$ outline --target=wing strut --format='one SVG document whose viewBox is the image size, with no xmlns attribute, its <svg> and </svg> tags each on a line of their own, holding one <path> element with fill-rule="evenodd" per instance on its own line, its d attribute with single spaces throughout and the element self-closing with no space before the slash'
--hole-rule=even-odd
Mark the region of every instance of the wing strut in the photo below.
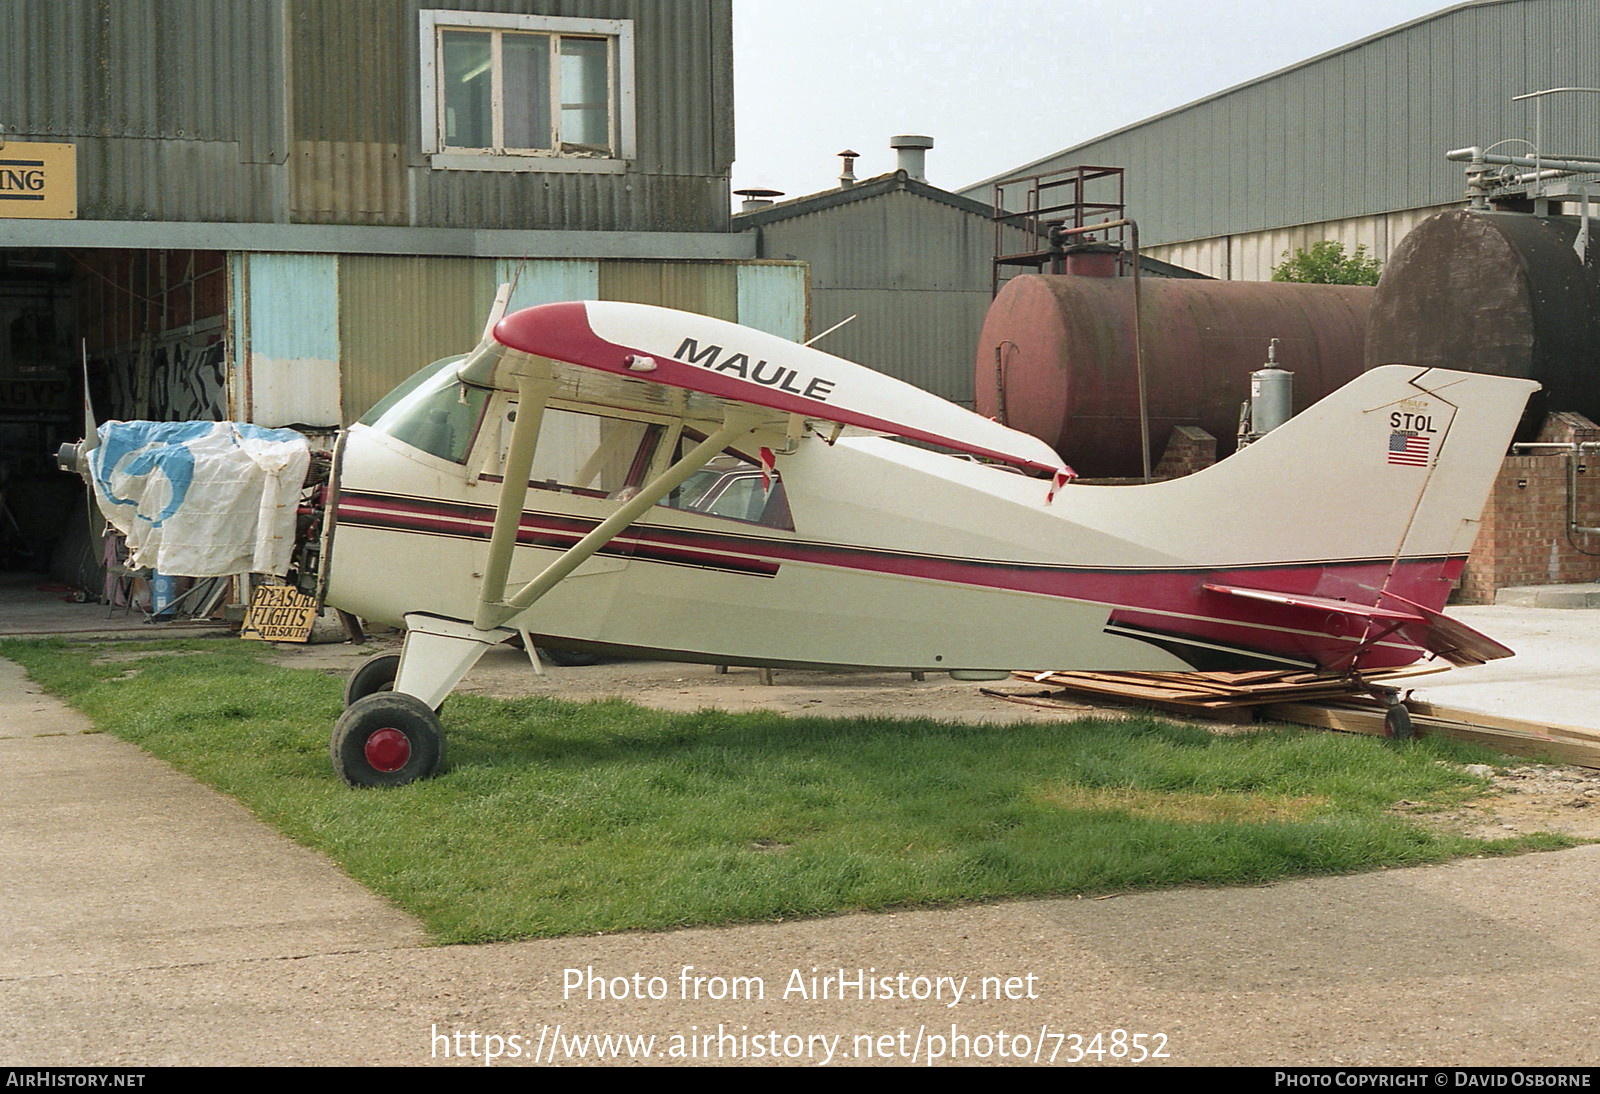
<svg viewBox="0 0 1600 1094">
<path fill-rule="evenodd" d="M 505 563 L 496 572 L 486 568 L 483 593 L 474 626 L 481 630 L 490 630 L 532 606 L 537 600 L 685 481 L 740 435 L 760 426 L 761 415 L 733 407 L 724 419 L 724 424 L 654 479 L 644 484 L 639 492 L 546 567 L 540 574 L 503 602 L 489 601 L 491 589 L 504 587 L 505 580 L 531 462 L 531 452 L 525 464 L 513 468 L 510 456 L 491 548 L 492 557 L 498 547 L 504 547 Z M 514 472 L 522 486 L 511 506 L 507 502 Z M 519 420 L 512 442 L 513 454 L 524 424 Z M 502 521 L 510 525 L 502 545 Z"/>
<path fill-rule="evenodd" d="M 547 375 L 541 378 L 518 373 L 517 378 L 518 408 L 503 474 L 500 492 L 474 625 L 477 630 L 489 631 L 506 618 L 499 611 L 506 586 L 545 408 L 553 388 L 553 380 Z"/>
</svg>

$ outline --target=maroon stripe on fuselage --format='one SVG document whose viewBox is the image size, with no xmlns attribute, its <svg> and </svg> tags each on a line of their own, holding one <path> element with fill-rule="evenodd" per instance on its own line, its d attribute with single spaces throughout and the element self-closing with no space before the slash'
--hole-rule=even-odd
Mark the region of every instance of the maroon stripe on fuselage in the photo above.
<svg viewBox="0 0 1600 1094">
<path fill-rule="evenodd" d="M 491 537 L 495 508 L 407 497 L 350 492 L 340 499 L 339 524 L 402 532 L 420 533 L 486 541 Z M 647 561 L 693 566 L 754 576 L 770 577 L 776 575 L 780 566 L 773 561 L 735 556 L 713 545 L 645 543 L 631 530 L 613 539 L 596 553 L 611 557 L 632 557 Z M 562 551 L 572 546 L 597 526 L 600 521 L 548 513 L 524 512 L 518 528 L 517 544 Z"/>
<path fill-rule="evenodd" d="M 1203 588 L 1221 578 L 1232 585 L 1347 600 L 1354 604 L 1382 604 L 1385 591 L 1437 610 L 1442 607 L 1465 558 L 1433 556 L 1398 560 L 1364 559 L 1211 567 L 1139 568 L 1087 567 L 939 556 L 752 533 L 723 533 L 635 523 L 603 549 L 602 554 L 760 576 L 775 576 L 784 562 L 852 571 L 870 572 L 1102 604 L 1112 609 L 1108 627 L 1186 636 L 1203 643 L 1340 667 L 1355 648 L 1381 634 L 1381 627 L 1342 613 L 1243 599 Z M 370 493 L 346 493 L 340 500 L 339 523 L 488 540 L 494 507 Z M 518 544 L 563 550 L 595 527 L 599 520 L 544 512 L 524 512 L 519 530 Z M 1417 648 L 1394 637 L 1365 649 L 1360 662 L 1365 668 L 1416 661 Z"/>
</svg>

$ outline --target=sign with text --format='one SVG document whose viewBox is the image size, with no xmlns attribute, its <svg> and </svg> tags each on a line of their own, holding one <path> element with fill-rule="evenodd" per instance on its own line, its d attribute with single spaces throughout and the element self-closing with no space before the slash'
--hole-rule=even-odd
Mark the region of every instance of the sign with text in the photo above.
<svg viewBox="0 0 1600 1094">
<path fill-rule="evenodd" d="M 240 632 L 240 638 L 269 641 L 307 642 L 318 614 L 316 601 L 288 585 L 263 585 L 257 587 Z"/>
<path fill-rule="evenodd" d="M 73 144 L 9 141 L 0 146 L 0 218 L 73 219 L 77 218 L 76 150 Z"/>
</svg>

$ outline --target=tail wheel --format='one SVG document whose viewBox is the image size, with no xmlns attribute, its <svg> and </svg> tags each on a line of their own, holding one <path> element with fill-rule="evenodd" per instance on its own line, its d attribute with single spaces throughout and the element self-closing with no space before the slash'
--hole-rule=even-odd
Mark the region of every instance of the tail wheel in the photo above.
<svg viewBox="0 0 1600 1094">
<path fill-rule="evenodd" d="M 347 708 L 366 696 L 391 691 L 398 672 L 401 656 L 397 653 L 379 653 L 367 659 L 350 675 L 345 689 L 344 703 Z"/>
<path fill-rule="evenodd" d="M 398 787 L 435 774 L 443 762 L 443 731 L 437 715 L 416 697 L 404 693 L 384 692 L 360 698 L 345 710 L 335 725 L 330 743 L 330 756 L 335 771 L 345 782 L 356 787 Z"/>
<path fill-rule="evenodd" d="M 1387 736 L 1396 739 L 1410 739 L 1413 735 L 1413 727 L 1409 711 L 1402 703 L 1398 703 L 1385 710 L 1385 727 Z"/>
</svg>

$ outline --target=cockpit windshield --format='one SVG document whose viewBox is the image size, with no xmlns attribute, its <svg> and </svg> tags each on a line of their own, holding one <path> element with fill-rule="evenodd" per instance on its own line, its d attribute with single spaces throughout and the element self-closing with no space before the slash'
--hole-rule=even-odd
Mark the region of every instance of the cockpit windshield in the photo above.
<svg viewBox="0 0 1600 1094">
<path fill-rule="evenodd" d="M 404 443 L 454 463 L 465 463 L 468 450 L 488 399 L 489 390 L 460 382 L 457 373 L 462 356 L 442 359 L 420 371 L 380 400 L 359 422 Z"/>
</svg>

